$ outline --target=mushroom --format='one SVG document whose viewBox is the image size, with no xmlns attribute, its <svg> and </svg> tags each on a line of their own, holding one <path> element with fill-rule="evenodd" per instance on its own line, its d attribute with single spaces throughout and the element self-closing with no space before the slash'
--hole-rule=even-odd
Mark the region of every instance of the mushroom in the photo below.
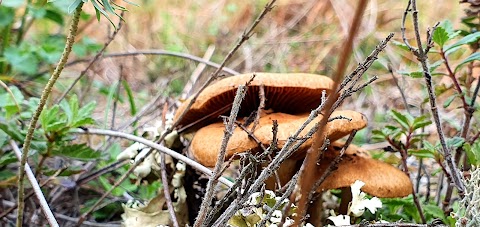
<svg viewBox="0 0 480 227">
<path fill-rule="evenodd" d="M 320 105 L 322 92 L 325 91 L 328 93 L 333 89 L 333 81 L 329 78 L 321 75 L 298 73 L 249 73 L 226 78 L 218 81 L 206 88 L 197 98 L 191 107 L 184 116 L 178 123 L 179 128 L 186 128 L 197 129 L 217 120 L 219 116 L 228 112 L 231 108 L 237 88 L 249 82 L 253 76 L 255 76 L 248 86 L 248 90 L 238 114 L 239 117 L 249 116 L 251 112 L 256 111 L 260 103 L 259 92 L 261 86 L 264 86 L 265 100 L 265 109 L 272 109 L 277 112 L 292 114 L 300 114 L 308 112 Z M 186 109 L 193 97 L 191 97 L 184 102 L 178 109 L 174 118 L 175 123 Z"/>
<path fill-rule="evenodd" d="M 311 74 L 295 74 L 251 73 L 227 78 L 218 81 L 204 90 L 178 123 L 181 131 L 198 129 L 192 140 L 189 151 L 196 160 L 207 167 L 211 167 L 215 165 L 223 136 L 224 126 L 223 122 L 215 122 L 219 116 L 226 113 L 231 109 L 233 100 L 238 87 L 249 82 L 248 91 L 241 105 L 237 121 L 244 123 L 242 119 L 258 109 L 260 102 L 259 91 L 263 87 L 265 102 L 265 109 L 270 109 L 274 112 L 260 117 L 257 128 L 251 133 L 259 140 L 254 142 L 247 133 L 239 127 L 235 128 L 227 146 L 225 158 L 229 159 L 236 153 L 248 151 L 255 152 L 259 150 L 258 142 L 269 146 L 273 137 L 272 129 L 273 119 L 278 121 L 277 148 L 282 148 L 288 139 L 293 135 L 309 116 L 309 112 L 320 105 L 322 92 L 332 92 L 333 82 L 327 77 Z M 336 170 L 332 172 L 318 188 L 316 192 L 322 192 L 329 189 L 349 187 L 356 179 L 365 182 L 363 190 L 371 195 L 379 197 L 402 197 L 412 193 L 412 184 L 404 173 L 392 166 L 370 158 L 367 152 L 351 144 L 346 151 Z M 367 123 L 365 116 L 354 111 L 335 111 L 331 116 L 334 120 L 326 124 L 326 135 L 332 143 L 328 148 L 319 164 L 317 176 L 321 176 L 329 165 L 339 154 L 339 148 L 344 144 L 333 142 L 355 131 L 366 127 Z M 288 182 L 298 169 L 306 151 L 311 147 L 312 140 L 308 139 L 289 159 L 285 160 L 277 171 L 282 185 Z M 192 98 L 184 102 L 178 109 L 174 119 L 178 121 L 179 116 L 185 111 Z M 306 126 L 300 136 L 304 136 L 318 121 L 320 116 Z M 267 180 L 267 188 L 275 188 L 274 180 L 271 178 Z M 254 74 L 255 78 L 251 79 Z"/>
<path fill-rule="evenodd" d="M 408 176 L 400 170 L 388 164 L 371 158 L 368 152 L 352 144 L 346 150 L 336 170 L 331 173 L 318 188 L 316 192 L 322 192 L 326 190 L 350 187 L 357 179 L 365 183 L 361 190 L 370 195 L 383 198 L 404 197 L 412 193 L 412 184 Z M 319 163 L 317 171 L 319 176 L 321 176 L 339 153 L 344 144 L 337 142 L 328 147 L 324 157 Z"/>
<path fill-rule="evenodd" d="M 277 148 L 281 149 L 288 140 L 308 118 L 308 114 L 296 115 L 281 113 L 271 113 L 260 118 L 259 123 L 253 134 L 261 143 L 268 146 L 271 142 L 273 135 L 272 130 L 273 120 L 277 120 L 278 124 L 277 142 Z M 197 131 L 191 142 L 190 151 L 194 158 L 202 164 L 208 167 L 213 167 L 216 162 L 221 142 L 223 138 L 224 126 L 222 122 L 217 122 L 204 127 Z M 359 130 L 365 127 L 367 122 L 365 117 L 360 113 L 353 111 L 335 111 L 331 117 L 337 117 L 341 116 L 345 118 L 336 119 L 328 123 L 326 128 L 327 132 L 326 135 L 332 142 L 349 134 L 354 130 Z M 225 159 L 231 158 L 234 154 L 247 151 L 255 152 L 259 150 L 257 142 L 250 138 L 247 132 L 238 127 L 235 128 L 227 146 Z M 301 159 L 305 157 L 305 151 L 312 145 L 312 139 L 309 139 L 299 147 L 300 154 L 295 154 L 295 160 Z M 300 135 L 301 137 L 306 135 L 309 130 L 313 128 L 319 120 L 318 118 L 307 125 Z M 288 167 L 282 167 L 286 172 L 281 176 L 291 177 L 296 171 L 287 175 L 288 169 L 295 170 Z M 294 164 L 293 160 L 288 163 Z"/>
</svg>

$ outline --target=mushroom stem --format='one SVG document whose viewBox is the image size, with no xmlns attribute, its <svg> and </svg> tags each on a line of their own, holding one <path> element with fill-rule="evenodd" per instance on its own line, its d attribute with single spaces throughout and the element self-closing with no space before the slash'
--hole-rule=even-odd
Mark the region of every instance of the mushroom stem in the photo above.
<svg viewBox="0 0 480 227">
<path fill-rule="evenodd" d="M 341 188 L 341 202 L 338 210 L 339 214 L 342 214 L 347 215 L 348 211 L 348 208 L 349 204 L 352 200 L 352 195 L 350 187 L 344 187 L 346 188 Z"/>
<path fill-rule="evenodd" d="M 321 195 L 323 193 L 318 193 L 315 199 L 311 202 L 307 212 L 310 215 L 308 219 L 306 221 L 314 226 L 324 226 L 323 219 L 323 210 L 324 212 L 323 205 L 323 199 Z"/>
</svg>

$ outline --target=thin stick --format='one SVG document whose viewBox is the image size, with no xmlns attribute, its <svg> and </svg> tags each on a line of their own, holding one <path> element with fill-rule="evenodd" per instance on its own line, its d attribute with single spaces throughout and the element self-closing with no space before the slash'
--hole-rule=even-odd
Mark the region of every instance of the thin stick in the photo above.
<svg viewBox="0 0 480 227">
<path fill-rule="evenodd" d="M 189 95 L 193 93 L 195 86 L 206 67 L 206 63 L 200 63 L 195 69 L 190 76 L 188 81 L 184 87 L 182 97 L 183 99 L 187 99 Z M 209 61 L 214 53 L 215 47 L 216 46 L 210 45 L 207 49 L 202 59 Z"/>
<path fill-rule="evenodd" d="M 52 90 L 53 87 L 60 75 L 68 59 L 68 57 L 72 49 L 74 43 L 80 17 L 80 14 L 82 10 L 83 2 L 81 2 L 77 7 L 75 11 L 71 20 L 71 23 L 67 37 L 67 40 L 62 55 L 43 92 L 42 93 L 39 104 L 31 120 L 24 143 L 22 156 L 20 161 L 20 165 L 18 173 L 18 210 L 16 224 L 17 227 L 21 227 L 23 224 L 24 200 L 24 185 L 23 183 L 25 171 L 25 165 L 27 162 L 28 155 L 35 128 L 40 115 Z"/>
<path fill-rule="evenodd" d="M 165 154 L 161 152 L 160 156 L 161 170 L 161 175 L 162 185 L 164 192 L 164 196 L 167 204 L 167 208 L 170 215 L 171 220 L 174 227 L 179 227 L 179 225 L 175 212 L 170 194 L 167 175 L 166 172 Z"/>
<path fill-rule="evenodd" d="M 97 129 L 88 128 L 84 130 L 82 129 L 78 129 L 71 131 L 72 133 L 85 134 L 94 134 L 108 136 L 118 137 L 141 143 L 152 148 L 171 156 L 176 159 L 182 161 L 203 173 L 209 176 L 212 176 L 212 171 L 206 167 L 198 163 L 193 160 L 174 151 L 161 145 L 154 143 L 154 142 L 141 137 L 136 136 L 126 133 L 109 130 Z M 220 182 L 229 187 L 233 186 L 233 182 L 221 176 L 219 179 Z"/>
<path fill-rule="evenodd" d="M 328 97 L 325 106 L 325 113 L 319 124 L 319 130 L 315 133 L 312 146 L 307 153 L 304 164 L 304 170 L 300 174 L 300 200 L 298 204 L 297 216 L 295 218 L 295 223 L 299 225 L 307 210 L 309 194 L 311 193 L 314 182 L 316 164 L 322 152 L 318 150 L 323 144 L 325 140 L 325 130 L 323 130 L 330 116 L 333 111 L 332 107 L 338 98 L 338 93 L 333 93 Z M 367 0 L 361 0 L 358 4 L 350 29 L 347 39 L 340 55 L 336 71 L 332 78 L 334 86 L 336 92 L 341 82 L 345 71 L 347 67 L 348 61 L 353 48 L 353 41 L 360 27 L 364 11 L 368 2 Z"/>
<path fill-rule="evenodd" d="M 426 223 L 426 219 L 421 205 L 418 199 L 417 192 L 419 191 L 415 191 L 414 187 L 412 184 L 412 188 L 413 194 L 412 192 L 414 202 L 421 219 L 424 224 Z M 402 159 L 402 163 L 404 172 L 408 177 L 410 180 L 411 178 L 410 173 L 408 169 L 407 160 L 408 157 L 407 150 L 403 149 L 400 149 L 398 150 L 401 155 Z"/>
<path fill-rule="evenodd" d="M 410 113 L 411 113 L 408 102 L 407 101 L 405 94 L 404 89 L 403 90 L 398 82 L 398 80 L 394 74 L 393 70 L 391 65 L 389 63 L 388 68 L 388 69 L 393 79 L 393 80 L 401 95 L 403 103 L 404 103 L 405 108 L 409 114 Z"/>
<path fill-rule="evenodd" d="M 0 86 L 4 88 L 11 97 L 13 101 L 19 112 L 21 111 L 21 108 L 13 93 L 9 87 L 1 80 L 0 81 Z"/>
<path fill-rule="evenodd" d="M 177 57 L 192 60 L 197 62 L 202 63 L 214 68 L 220 68 L 221 65 L 201 58 L 190 54 L 170 51 L 158 49 L 152 49 L 148 50 L 141 50 L 129 52 L 124 52 L 108 54 L 103 55 L 101 59 L 110 58 L 123 57 L 141 55 L 161 55 Z M 223 66 L 221 70 L 228 73 L 232 75 L 236 75 L 240 74 L 240 73 L 230 68 Z M 89 59 L 80 59 L 67 63 L 66 67 L 89 61 Z"/>
<path fill-rule="evenodd" d="M 241 39 L 237 43 L 233 49 L 229 52 L 217 70 L 211 74 L 209 78 L 192 98 L 187 106 L 184 111 L 178 118 L 177 122 L 174 123 L 173 128 L 175 128 L 180 121 L 185 115 L 191 107 L 198 97 L 203 90 L 211 83 L 219 77 L 220 72 L 233 55 L 240 47 L 243 43 L 247 41 L 253 34 L 254 29 L 260 22 L 264 18 L 267 13 L 271 11 L 276 0 L 271 0 L 265 7 L 264 9 L 249 28 L 242 34 Z"/>
<path fill-rule="evenodd" d="M 204 199 L 202 201 L 201 207 L 199 213 L 193 226 L 196 227 L 202 226 L 210 207 L 214 194 L 217 183 L 217 179 L 219 176 L 219 172 L 221 169 L 224 162 L 228 142 L 233 133 L 235 126 L 235 121 L 237 117 L 238 111 L 240 110 L 240 106 L 247 91 L 247 87 L 244 85 L 240 85 L 237 90 L 234 100 L 230 115 L 227 121 L 228 122 L 224 122 L 225 126 L 224 135 L 223 137 L 219 154 L 217 157 L 217 161 L 213 171 L 213 175 L 209 179 Z"/>
<path fill-rule="evenodd" d="M 115 29 L 113 33 L 109 36 L 107 41 L 104 44 L 101 50 L 90 60 L 88 65 L 87 66 L 79 75 L 74 81 L 60 97 L 57 101 L 56 103 L 60 103 L 73 88 L 80 80 L 99 58 L 102 56 L 106 49 L 109 45 L 114 39 L 122 27 L 123 25 L 123 21 L 122 17 L 123 17 L 125 11 L 122 11 L 117 25 L 117 29 Z M 67 63 L 67 67 L 69 64 L 71 63 Z"/>
<path fill-rule="evenodd" d="M 353 140 L 354 137 L 357 131 L 355 130 L 353 131 L 352 131 L 344 145 L 341 150 L 339 154 L 331 163 L 327 168 L 320 178 L 318 180 L 317 179 L 313 185 L 313 189 L 316 190 L 325 180 L 333 171 L 335 171 L 339 164 L 346 150 Z M 313 193 L 310 193 L 309 196 L 308 201 L 312 201 Z"/>
<path fill-rule="evenodd" d="M 275 210 L 277 210 L 282 204 L 286 198 L 290 196 L 294 189 L 297 182 L 299 173 L 297 172 L 292 178 L 288 184 L 287 183 L 288 186 L 285 192 L 286 193 L 283 193 L 280 199 L 276 201 L 276 202 L 274 205 L 271 209 L 257 226 L 259 227 L 263 227 L 265 226 L 267 221 L 271 218 Z M 289 216 L 285 214 L 284 214 L 281 216 Z"/>
<path fill-rule="evenodd" d="M 165 153 L 161 152 L 160 155 L 160 166 L 161 176 L 162 186 L 164 191 L 164 195 L 166 202 L 168 211 L 170 215 L 171 220 L 174 227 L 179 227 L 179 225 L 175 212 L 172 200 L 170 194 L 169 184 L 166 169 L 166 163 L 165 161 L 166 157 Z M 162 113 L 162 128 L 165 128 L 166 116 L 168 108 L 168 104 L 167 102 L 164 106 Z"/>
<path fill-rule="evenodd" d="M 41 208 L 46 218 L 50 225 L 51 226 L 58 227 L 59 225 L 56 220 L 50 208 L 36 179 L 35 176 L 28 163 L 25 164 L 25 169 L 27 177 L 39 202 Z M 14 152 L 18 159 L 21 159 L 22 153 L 15 141 L 11 140 L 10 139 L 10 144 L 14 151 Z"/>
<path fill-rule="evenodd" d="M 465 188 L 462 178 L 458 169 L 455 164 L 450 150 L 446 143 L 445 137 L 442 126 L 440 117 L 439 116 L 436 101 L 436 97 L 434 91 L 432 80 L 432 76 L 427 62 L 428 57 L 426 48 L 424 51 L 419 30 L 418 17 L 418 12 L 416 6 L 416 0 L 410 0 L 408 4 L 407 8 L 404 14 L 404 22 L 407 15 L 411 5 L 413 21 L 415 36 L 418 48 L 414 48 L 406 41 L 405 34 L 405 30 L 404 23 L 402 23 L 402 35 L 404 39 L 405 44 L 409 47 L 410 51 L 417 57 L 421 64 L 428 91 L 431 110 L 433 116 L 440 142 L 443 151 L 443 155 L 446 161 L 451 173 L 449 178 L 455 185 L 457 189 L 460 196 L 463 197 L 464 192 Z M 427 47 L 433 45 L 432 43 L 427 43 Z M 431 41 L 431 37 L 427 37 L 428 40 Z"/>
</svg>

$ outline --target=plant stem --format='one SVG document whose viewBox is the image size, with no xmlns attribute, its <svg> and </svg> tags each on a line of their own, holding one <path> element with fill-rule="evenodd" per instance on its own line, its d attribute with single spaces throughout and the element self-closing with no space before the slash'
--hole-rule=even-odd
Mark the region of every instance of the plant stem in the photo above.
<svg viewBox="0 0 480 227">
<path fill-rule="evenodd" d="M 66 42 L 64 50 L 60 59 L 55 69 L 44 90 L 41 95 L 40 102 L 31 120 L 24 143 L 23 151 L 22 156 L 20 161 L 20 165 L 18 175 L 18 208 L 16 226 L 21 227 L 23 223 L 24 201 L 24 187 L 23 183 L 25 171 L 25 163 L 26 165 L 29 150 L 33 136 L 34 131 L 40 115 L 44 107 L 53 87 L 55 83 L 59 77 L 66 63 L 67 63 L 68 57 L 72 49 L 77 31 L 80 17 L 80 14 L 82 10 L 83 2 L 81 2 L 77 7 L 73 15 Z"/>
<path fill-rule="evenodd" d="M 421 38 L 419 30 L 418 17 L 418 12 L 416 6 L 416 0 L 409 0 L 409 7 L 411 3 L 413 21 L 415 36 L 418 48 L 416 49 L 412 47 L 408 43 L 406 43 L 417 58 L 421 64 L 427 87 L 429 98 L 432 115 L 435 123 L 441 146 L 442 146 L 443 154 L 451 173 L 451 179 L 457 188 L 459 194 L 463 197 L 465 187 L 461 177 L 453 159 L 451 152 L 446 143 L 445 137 L 438 112 L 438 108 L 436 102 L 436 97 L 434 91 L 432 80 L 432 76 L 427 64 L 428 58 L 426 50 L 432 45 L 429 41 L 427 44 L 427 49 L 423 49 Z M 402 27 L 402 33 L 405 38 L 405 27 Z M 428 37 L 428 40 L 431 41 L 431 37 Z M 408 12 L 409 8 L 408 6 L 406 12 Z"/>
</svg>

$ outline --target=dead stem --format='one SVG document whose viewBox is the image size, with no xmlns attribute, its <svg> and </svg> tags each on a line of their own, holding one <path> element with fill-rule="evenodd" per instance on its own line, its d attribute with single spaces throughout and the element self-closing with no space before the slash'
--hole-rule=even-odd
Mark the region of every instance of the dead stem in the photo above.
<svg viewBox="0 0 480 227">
<path fill-rule="evenodd" d="M 327 122 L 329 117 L 333 111 L 332 107 L 337 100 L 339 95 L 337 92 L 328 96 L 324 109 L 325 113 L 319 124 L 319 129 L 314 135 L 312 147 L 307 153 L 304 164 L 304 171 L 300 172 L 300 200 L 298 204 L 297 215 L 295 218 L 295 223 L 300 226 L 300 221 L 305 215 L 307 210 L 309 194 L 310 194 L 314 183 L 315 174 L 314 174 L 317 161 L 322 153 L 319 149 L 321 148 L 325 141 L 325 130 L 323 130 Z M 356 35 L 361 24 L 363 14 L 367 5 L 368 1 L 362 0 L 358 4 L 357 9 L 353 18 L 348 36 L 341 53 L 335 73 L 332 78 L 334 82 L 334 91 L 337 91 L 340 86 L 344 73 L 347 67 L 349 58 L 353 48 L 353 42 Z"/>
<path fill-rule="evenodd" d="M 428 58 L 427 53 L 433 45 L 431 35 L 434 31 L 436 26 L 434 26 L 432 30 L 427 32 L 428 35 L 427 40 L 427 47 L 423 50 L 418 21 L 418 13 L 416 4 L 416 0 L 410 0 L 404 13 L 404 17 L 402 21 L 402 36 L 405 43 L 413 54 L 415 55 L 422 65 L 423 72 L 427 87 L 429 98 L 432 115 L 435 123 L 441 146 L 443 151 L 442 153 L 445 159 L 450 172 L 449 180 L 454 183 L 460 196 L 463 197 L 465 187 L 462 178 L 453 158 L 450 150 L 446 143 L 446 141 L 438 111 L 436 101 L 432 80 L 432 76 L 427 64 Z M 415 37 L 418 48 L 412 47 L 407 41 L 405 33 L 405 22 L 410 10 L 412 13 Z"/>
</svg>

